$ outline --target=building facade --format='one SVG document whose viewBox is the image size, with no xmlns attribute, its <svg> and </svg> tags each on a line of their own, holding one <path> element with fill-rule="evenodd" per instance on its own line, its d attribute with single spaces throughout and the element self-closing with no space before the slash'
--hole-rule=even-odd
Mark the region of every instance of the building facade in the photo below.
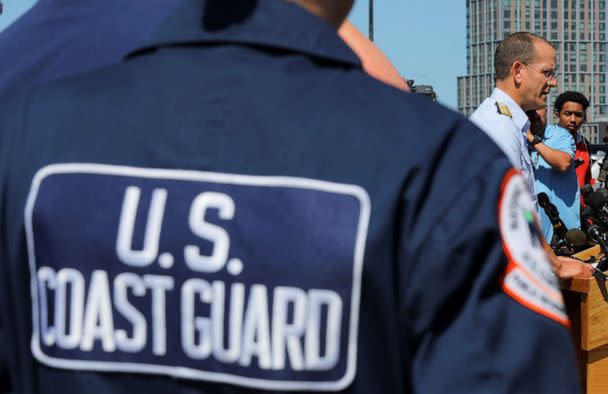
<svg viewBox="0 0 608 394">
<path fill-rule="evenodd" d="M 484 99 L 491 94 L 494 84 L 494 51 L 501 40 L 509 34 L 519 31 L 530 31 L 540 35 L 551 41 L 557 51 L 558 79 L 558 88 L 553 90 L 548 100 L 550 122 L 554 121 L 552 104 L 559 93 L 568 90 L 579 91 L 587 97 L 591 104 L 587 112 L 589 123 L 608 121 L 608 104 L 606 98 L 606 90 L 608 85 L 607 58 L 606 16 L 608 0 L 466 0 L 467 14 L 467 74 L 458 78 L 458 109 L 463 114 L 468 117 Z M 585 128 L 584 132 L 593 143 L 598 143 L 592 138 L 600 133 Z"/>
</svg>

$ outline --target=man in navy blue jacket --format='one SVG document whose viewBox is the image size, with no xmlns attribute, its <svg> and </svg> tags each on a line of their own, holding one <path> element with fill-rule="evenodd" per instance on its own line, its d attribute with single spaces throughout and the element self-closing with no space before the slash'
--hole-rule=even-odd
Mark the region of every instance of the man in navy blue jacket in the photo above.
<svg viewBox="0 0 608 394">
<path fill-rule="evenodd" d="M 46 85 L 18 97 L 0 119 L 0 314 L 11 337 L 8 362 L 15 390 L 21 393 L 78 392 L 154 393 L 304 391 L 403 393 L 578 392 L 579 386 L 563 300 L 540 240 L 532 202 L 522 178 L 488 137 L 465 119 L 428 101 L 379 83 L 364 73 L 358 60 L 335 33 L 351 5 L 348 1 L 185 0 L 150 38 L 125 63 Z"/>
</svg>

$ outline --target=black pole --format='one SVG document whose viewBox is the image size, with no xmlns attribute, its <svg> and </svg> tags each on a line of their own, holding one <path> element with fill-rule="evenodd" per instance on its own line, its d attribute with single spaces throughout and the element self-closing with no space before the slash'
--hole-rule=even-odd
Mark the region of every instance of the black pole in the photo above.
<svg viewBox="0 0 608 394">
<path fill-rule="evenodd" d="M 373 0 L 369 0 L 369 38 L 372 42 L 374 39 L 374 32 L 373 25 L 374 19 L 373 8 Z"/>
</svg>

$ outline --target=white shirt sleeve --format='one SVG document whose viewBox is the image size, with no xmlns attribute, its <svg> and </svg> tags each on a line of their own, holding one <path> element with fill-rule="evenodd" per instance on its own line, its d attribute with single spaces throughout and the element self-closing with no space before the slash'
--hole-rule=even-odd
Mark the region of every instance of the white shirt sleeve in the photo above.
<svg viewBox="0 0 608 394">
<path fill-rule="evenodd" d="M 514 122 L 507 116 L 498 114 L 495 109 L 486 106 L 482 107 L 481 107 L 471 115 L 470 120 L 486 133 L 503 151 L 515 168 L 522 170 L 525 166 L 521 153 L 521 149 L 520 138 L 524 138 L 518 135 L 520 132 Z"/>
</svg>

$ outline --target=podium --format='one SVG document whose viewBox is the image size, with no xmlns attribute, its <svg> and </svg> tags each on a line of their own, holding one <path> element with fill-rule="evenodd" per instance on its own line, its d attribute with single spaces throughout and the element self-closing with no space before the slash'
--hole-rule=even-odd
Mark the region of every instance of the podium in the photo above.
<svg viewBox="0 0 608 394">
<path fill-rule="evenodd" d="M 577 353 L 578 363 L 584 392 L 588 394 L 603 394 L 608 393 L 608 296 L 607 283 L 593 278 L 587 279 L 575 278 L 568 280 L 562 281 L 561 286 L 564 291 L 564 298 L 567 310 L 572 326 L 571 332 L 573 337 Z M 600 256 L 599 245 L 574 256 L 586 261 L 591 256 Z"/>
</svg>

